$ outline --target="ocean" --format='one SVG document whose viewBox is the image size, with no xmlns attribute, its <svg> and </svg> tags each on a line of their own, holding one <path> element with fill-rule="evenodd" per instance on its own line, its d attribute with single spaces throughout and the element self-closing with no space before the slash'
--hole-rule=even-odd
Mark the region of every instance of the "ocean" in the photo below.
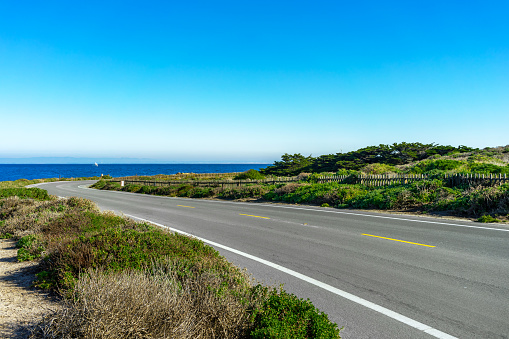
<svg viewBox="0 0 509 339">
<path fill-rule="evenodd" d="M 0 181 L 12 181 L 20 179 L 66 178 L 92 177 L 96 176 L 107 175 L 114 177 L 137 175 L 146 175 L 186 173 L 221 173 L 242 172 L 251 169 L 259 170 L 260 168 L 264 168 L 272 164 L 100 164 L 96 166 L 93 164 L 0 164 Z"/>
</svg>

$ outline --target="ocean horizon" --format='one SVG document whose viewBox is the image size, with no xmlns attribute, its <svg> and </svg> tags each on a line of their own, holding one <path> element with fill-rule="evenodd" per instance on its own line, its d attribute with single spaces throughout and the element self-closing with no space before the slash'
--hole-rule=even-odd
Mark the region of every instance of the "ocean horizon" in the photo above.
<svg viewBox="0 0 509 339">
<path fill-rule="evenodd" d="M 98 164 L 98 167 L 94 164 L 0 164 L 0 181 L 14 181 L 20 179 L 26 179 L 30 180 L 35 179 L 60 178 L 98 177 L 102 175 L 109 175 L 113 177 L 117 177 L 137 175 L 151 175 L 164 174 L 169 175 L 179 173 L 223 173 L 242 172 L 252 169 L 258 170 L 266 167 L 272 164 L 256 164 L 252 163 L 224 164 L 193 163 L 191 164 Z"/>
</svg>

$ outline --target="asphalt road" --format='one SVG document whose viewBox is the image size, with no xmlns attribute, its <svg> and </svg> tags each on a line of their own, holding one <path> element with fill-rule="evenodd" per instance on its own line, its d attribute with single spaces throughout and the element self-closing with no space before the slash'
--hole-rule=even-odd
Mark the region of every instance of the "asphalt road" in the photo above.
<svg viewBox="0 0 509 339">
<path fill-rule="evenodd" d="M 292 205 L 246 203 L 193 199 L 160 197 L 119 192 L 103 191 L 82 188 L 90 182 L 60 182 L 38 185 L 50 193 L 59 196 L 81 196 L 97 202 L 102 209 L 152 221 L 206 240 L 231 261 L 251 272 L 256 279 L 271 284 L 284 283 L 286 290 L 304 298 L 309 298 L 317 308 L 327 313 L 331 320 L 345 327 L 341 334 L 343 338 L 509 338 L 509 227 L 505 225 L 485 224 L 470 222 Z"/>
</svg>

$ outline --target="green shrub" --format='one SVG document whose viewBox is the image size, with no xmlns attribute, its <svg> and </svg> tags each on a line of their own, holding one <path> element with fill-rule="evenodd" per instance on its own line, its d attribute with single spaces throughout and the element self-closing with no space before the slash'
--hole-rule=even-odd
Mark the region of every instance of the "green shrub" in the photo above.
<svg viewBox="0 0 509 339">
<path fill-rule="evenodd" d="M 372 163 L 374 164 L 369 164 L 362 168 L 360 171 L 366 174 L 372 175 L 376 175 L 383 174 L 390 172 L 397 172 L 396 168 L 394 166 L 386 164 L 376 163 Z"/>
<path fill-rule="evenodd" d="M 251 186 L 243 186 L 236 188 L 217 188 L 216 193 L 219 198 L 228 199 L 236 199 L 253 198 L 257 198 L 264 197 L 265 200 L 265 194 L 276 187 L 273 185 L 253 185 Z"/>
<path fill-rule="evenodd" d="M 101 179 L 101 180 L 98 181 L 92 185 L 90 187 L 98 189 L 104 189 L 104 186 L 105 188 L 107 182 L 106 181 Z"/>
<path fill-rule="evenodd" d="M 340 338 L 339 330 L 336 324 L 331 322 L 326 314 L 316 309 L 309 300 L 300 299 L 293 294 L 289 294 L 282 289 L 278 294 L 277 290 L 273 290 L 264 304 L 253 313 L 254 330 L 250 334 L 250 338 L 257 339 L 267 338 L 276 339 L 280 338 L 283 339 L 290 338 L 294 339 L 315 338 L 327 339 Z"/>
<path fill-rule="evenodd" d="M 190 196 L 193 198 L 201 198 L 210 197 L 214 195 L 214 189 L 209 187 L 204 188 L 200 187 L 196 187 L 191 191 Z"/>
<path fill-rule="evenodd" d="M 494 223 L 499 222 L 501 221 L 495 218 L 490 215 L 483 215 L 477 219 L 478 222 L 485 223 Z"/>
<path fill-rule="evenodd" d="M 182 265 L 181 269 L 183 273 L 202 269 L 206 267 L 220 270 L 227 264 L 213 248 L 196 239 L 154 228 L 143 231 L 131 229 L 105 228 L 93 233 L 83 234 L 73 240 L 61 243 L 48 258 L 48 263 L 60 286 L 70 287 L 81 271 L 90 268 L 102 267 L 108 270 L 142 269 L 151 265 L 151 263 L 170 259 L 179 261 Z"/>
<path fill-rule="evenodd" d="M 128 184 L 127 186 L 126 184 L 122 190 L 128 192 L 136 193 L 137 192 L 141 189 L 141 186 L 133 184 Z"/>
<path fill-rule="evenodd" d="M 472 173 L 489 174 L 505 174 L 503 173 L 509 174 L 509 167 L 505 166 L 500 166 L 492 164 L 486 163 L 470 163 L 468 166 L 469 168 Z"/>
<path fill-rule="evenodd" d="M 92 185 L 90 186 L 93 188 L 104 190 L 121 190 L 122 188 L 119 182 L 110 181 L 106 181 L 101 179 Z"/>
<path fill-rule="evenodd" d="M 465 190 L 455 199 L 448 204 L 449 209 L 453 210 L 458 214 L 473 217 L 481 217 L 488 214 L 496 214 L 505 215 L 509 214 L 509 184 L 505 184 L 498 187 L 485 187 L 469 188 Z"/>
<path fill-rule="evenodd" d="M 152 186 L 142 186 L 138 192 L 137 193 L 147 194 L 151 194 L 156 191 L 156 187 Z"/>
<path fill-rule="evenodd" d="M 249 170 L 238 175 L 234 177 L 234 180 L 248 180 L 246 179 L 253 180 L 261 180 L 265 178 L 266 177 L 259 172 L 259 171 L 252 169 Z"/>
<path fill-rule="evenodd" d="M 32 260 L 41 256 L 45 249 L 44 244 L 37 235 L 28 235 L 21 238 L 17 243 L 18 250 L 17 257 L 19 262 L 25 261 Z"/>
<path fill-rule="evenodd" d="M 426 160 L 422 161 L 414 166 L 409 170 L 409 173 L 421 174 L 422 173 L 427 173 L 431 171 L 450 171 L 458 168 L 465 164 L 463 161 L 444 159 L 435 159 L 433 160 Z"/>
<path fill-rule="evenodd" d="M 34 274 L 36 275 L 36 279 L 33 284 L 36 287 L 42 289 L 50 289 L 56 286 L 57 286 L 57 281 L 54 279 L 56 278 L 54 274 L 53 273 L 49 271 L 44 270 Z"/>
<path fill-rule="evenodd" d="M 39 200 L 49 200 L 52 198 L 48 195 L 47 191 L 39 188 L 8 188 L 4 189 L 0 189 L 0 198 L 3 198 L 13 196 L 17 196 L 21 198 L 29 198 Z"/>
<path fill-rule="evenodd" d="M 0 239 L 9 239 L 13 238 L 13 235 L 9 233 L 1 233 L 0 231 Z"/>
</svg>

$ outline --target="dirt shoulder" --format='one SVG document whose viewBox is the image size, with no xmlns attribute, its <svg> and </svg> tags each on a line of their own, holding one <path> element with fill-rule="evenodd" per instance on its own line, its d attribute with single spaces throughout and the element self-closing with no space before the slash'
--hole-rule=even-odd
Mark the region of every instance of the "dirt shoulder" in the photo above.
<svg viewBox="0 0 509 339">
<path fill-rule="evenodd" d="M 17 249 L 15 246 L 15 241 L 10 239 L 0 239 L 0 338 L 26 338 L 29 334 L 26 326 L 32 324 L 40 319 L 44 315 L 58 308 L 58 302 L 48 294 L 31 286 L 35 278 L 37 263 L 32 261 L 22 262 L 17 262 Z"/>
</svg>

